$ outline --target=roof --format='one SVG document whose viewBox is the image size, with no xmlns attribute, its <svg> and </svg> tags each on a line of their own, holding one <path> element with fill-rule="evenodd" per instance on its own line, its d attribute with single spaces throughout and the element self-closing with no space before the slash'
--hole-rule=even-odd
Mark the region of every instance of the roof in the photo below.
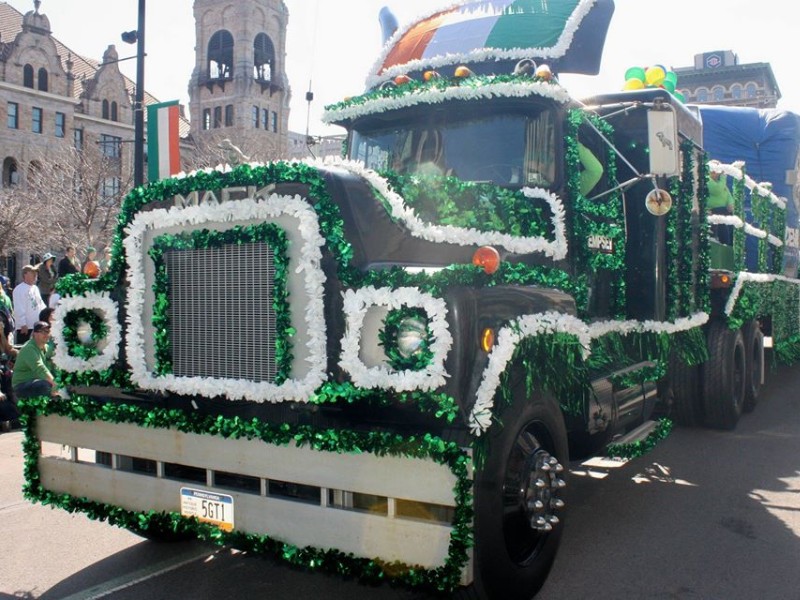
<svg viewBox="0 0 800 600">
<path fill-rule="evenodd" d="M 51 34 L 50 37 L 56 46 L 64 72 L 68 71 L 67 64 L 68 59 L 72 61 L 72 72 L 77 82 L 94 77 L 100 66 L 100 62 L 83 56 L 72 50 Z M 24 15 L 5 1 L 0 1 L 0 58 L 2 58 L 4 44 L 12 44 L 17 36 L 22 31 L 23 19 Z M 190 125 L 188 120 L 181 116 L 180 123 L 180 137 L 185 137 L 189 134 Z M 132 97 L 135 93 L 135 82 L 123 74 L 126 88 Z M 157 98 L 145 90 L 144 101 L 145 105 L 160 103 Z M 78 101 L 83 90 L 83 85 L 74 85 L 73 97 Z"/>
</svg>

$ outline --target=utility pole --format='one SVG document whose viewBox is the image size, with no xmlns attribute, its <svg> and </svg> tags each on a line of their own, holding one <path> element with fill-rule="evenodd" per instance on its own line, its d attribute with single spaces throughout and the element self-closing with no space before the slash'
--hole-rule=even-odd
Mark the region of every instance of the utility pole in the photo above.
<svg viewBox="0 0 800 600">
<path fill-rule="evenodd" d="M 137 43 L 137 67 L 134 118 L 134 186 L 139 186 L 143 184 L 144 154 L 144 86 L 145 58 L 145 0 L 138 0 L 138 22 L 136 35 Z"/>
</svg>

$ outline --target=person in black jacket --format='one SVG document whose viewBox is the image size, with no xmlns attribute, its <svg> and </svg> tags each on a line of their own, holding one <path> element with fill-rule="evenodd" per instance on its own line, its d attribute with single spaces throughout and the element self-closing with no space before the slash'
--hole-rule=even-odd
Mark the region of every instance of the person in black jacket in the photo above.
<svg viewBox="0 0 800 600">
<path fill-rule="evenodd" d="M 76 256 L 76 250 L 74 246 L 70 246 L 66 248 L 65 256 L 58 262 L 58 278 L 68 274 L 79 273 L 80 270 Z"/>
</svg>

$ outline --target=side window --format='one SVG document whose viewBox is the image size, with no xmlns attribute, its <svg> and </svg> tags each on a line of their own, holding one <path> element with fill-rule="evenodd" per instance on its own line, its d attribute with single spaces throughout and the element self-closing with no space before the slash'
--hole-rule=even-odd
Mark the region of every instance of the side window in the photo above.
<svg viewBox="0 0 800 600">
<path fill-rule="evenodd" d="M 554 183 L 556 175 L 555 140 L 554 126 L 552 113 L 544 110 L 537 118 L 528 120 L 526 135 L 526 154 L 524 168 L 524 184 L 533 186 L 548 187 Z"/>
</svg>

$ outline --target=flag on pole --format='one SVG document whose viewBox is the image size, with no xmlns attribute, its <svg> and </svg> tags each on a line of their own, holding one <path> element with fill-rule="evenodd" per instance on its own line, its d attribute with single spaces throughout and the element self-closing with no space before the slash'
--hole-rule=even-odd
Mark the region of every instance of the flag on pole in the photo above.
<svg viewBox="0 0 800 600">
<path fill-rule="evenodd" d="M 160 179 L 167 178 L 181 171 L 179 141 L 179 105 L 177 99 L 176 101 L 147 105 L 148 126 L 147 131 L 148 161 L 148 182 L 154 182 Z"/>
</svg>

